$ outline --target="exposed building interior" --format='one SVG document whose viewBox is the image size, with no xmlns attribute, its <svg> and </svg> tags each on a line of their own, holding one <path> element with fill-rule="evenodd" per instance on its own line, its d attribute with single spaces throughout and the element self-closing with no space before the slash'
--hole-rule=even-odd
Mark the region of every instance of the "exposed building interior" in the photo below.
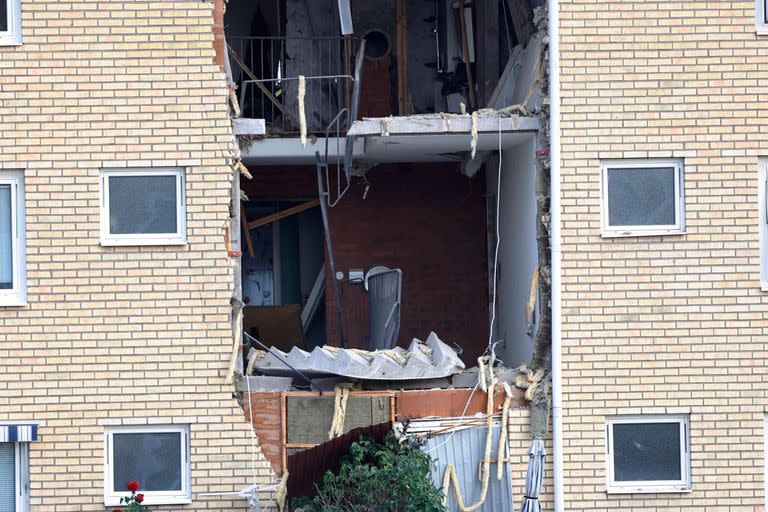
<svg viewBox="0 0 768 512">
<path fill-rule="evenodd" d="M 530 19 L 517 34 L 512 14 L 519 2 L 494 2 L 491 9 L 466 2 L 461 10 L 451 2 L 404 2 L 393 0 L 352 3 L 349 17 L 339 13 L 337 2 L 292 0 L 257 2 L 230 0 L 225 19 L 233 81 L 237 84 L 237 98 L 243 120 L 264 120 L 263 130 L 241 131 L 255 124 L 239 124 L 242 159 L 254 179 L 241 181 L 243 226 L 242 283 L 245 327 L 267 344 L 287 351 L 294 346 L 307 350 L 326 345 L 363 349 L 401 347 L 434 331 L 462 349 L 462 360 L 472 365 L 488 344 L 493 250 L 498 159 L 501 155 L 503 203 L 498 206 L 501 219 L 517 219 L 507 224 L 514 240 L 503 239 L 500 249 L 496 308 L 517 313 L 500 315 L 494 336 L 504 340 L 502 351 L 513 366 L 530 360 L 532 313 L 525 310 L 536 265 L 534 155 L 539 122 L 526 108 L 541 100 L 534 68 L 541 49 Z M 386 340 L 371 340 L 371 299 L 365 279 L 371 268 L 399 269 L 399 331 Z M 334 264 L 332 276 L 318 195 L 318 167 L 328 189 L 327 214 Z M 522 105 L 516 112 L 497 114 L 497 107 Z M 492 77 L 480 87 L 471 77 Z M 474 38 L 490 30 L 499 37 Z M 477 111 L 476 121 L 461 112 Z M 302 124 L 308 139 L 301 145 Z M 517 44 L 525 36 L 532 44 Z"/>
<path fill-rule="evenodd" d="M 263 419 L 250 416 L 276 472 L 290 468 L 289 457 L 321 443 L 337 411 L 320 399 L 351 387 L 368 401 L 338 433 L 403 419 L 396 390 L 437 388 L 459 394 L 446 398 L 439 416 L 449 416 L 483 371 L 476 368 L 481 356 L 507 368 L 531 364 L 545 311 L 541 301 L 547 273 L 540 257 L 547 244 L 540 176 L 547 171 L 546 28 L 536 31 L 533 4 L 525 0 L 463 1 L 229 0 L 225 17 L 234 131 L 240 147 L 240 170 L 233 195 L 241 205 L 233 208 L 232 246 L 240 255 L 234 323 L 243 327 L 241 369 L 245 391 L 283 425 L 283 434 L 263 425 Z M 309 442 L 291 442 L 286 430 L 298 413 L 296 407 L 313 407 L 319 423 Z M 385 396 L 387 414 L 372 414 L 370 401 Z"/>
</svg>

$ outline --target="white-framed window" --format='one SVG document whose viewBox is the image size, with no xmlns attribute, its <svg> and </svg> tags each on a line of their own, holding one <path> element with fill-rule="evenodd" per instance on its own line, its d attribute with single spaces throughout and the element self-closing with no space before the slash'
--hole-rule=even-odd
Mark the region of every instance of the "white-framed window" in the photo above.
<svg viewBox="0 0 768 512">
<path fill-rule="evenodd" d="M 612 493 L 642 493 L 687 492 L 691 490 L 689 437 L 689 420 L 687 416 L 679 415 L 642 415 L 638 416 L 616 416 L 607 418 L 607 492 Z"/>
<path fill-rule="evenodd" d="M 756 0 L 756 30 L 757 34 L 764 35 L 768 35 L 768 0 Z"/>
<path fill-rule="evenodd" d="M 152 169 L 137 169 L 103 170 L 101 175 L 100 198 L 101 204 L 101 244 L 107 246 L 182 245 L 186 243 L 186 207 L 184 170 L 176 168 L 154 168 Z"/>
<path fill-rule="evenodd" d="M 28 457 L 28 443 L 16 442 L 0 442 L 0 511 L 17 512 L 27 512 L 29 508 L 29 480 Z"/>
<path fill-rule="evenodd" d="M 20 45 L 22 42 L 21 17 L 21 0 L 0 0 L 0 46 Z"/>
<path fill-rule="evenodd" d="M 145 494 L 145 505 L 178 504 L 187 504 L 191 502 L 191 487 L 189 449 L 189 427 L 184 425 L 160 426 L 120 427 L 108 428 L 105 433 L 105 506 L 120 506 L 120 498 L 130 496 L 130 491 L 126 488 L 129 481 L 137 481 L 140 485 L 139 493 Z"/>
<path fill-rule="evenodd" d="M 23 171 L 0 171 L 0 306 L 22 306 L 26 304 L 27 298 L 26 273 L 26 236 L 25 217 L 24 176 Z"/>
<path fill-rule="evenodd" d="M 762 158 L 759 160 L 758 173 L 758 201 L 759 223 L 760 259 L 760 271 L 761 289 L 768 292 L 768 158 Z"/>
<path fill-rule="evenodd" d="M 601 229 L 603 237 L 667 235 L 685 233 L 685 211 L 683 169 L 683 163 L 678 160 L 644 160 L 623 160 L 603 162 L 601 172 Z"/>
</svg>

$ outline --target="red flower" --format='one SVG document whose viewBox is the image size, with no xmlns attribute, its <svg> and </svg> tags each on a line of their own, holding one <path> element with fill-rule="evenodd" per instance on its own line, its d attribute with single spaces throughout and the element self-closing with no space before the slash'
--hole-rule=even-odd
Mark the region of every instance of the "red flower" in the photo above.
<svg viewBox="0 0 768 512">
<path fill-rule="evenodd" d="M 135 481 L 130 481 L 127 485 L 128 489 L 133 492 L 134 492 L 138 490 L 140 486 L 139 482 Z"/>
<path fill-rule="evenodd" d="M 114 512 L 122 512 L 118 509 L 114 509 Z"/>
<path fill-rule="evenodd" d="M 144 498 L 144 495 L 142 494 L 138 494 L 135 496 L 135 500 L 138 504 L 139 503 L 143 502 Z"/>
</svg>

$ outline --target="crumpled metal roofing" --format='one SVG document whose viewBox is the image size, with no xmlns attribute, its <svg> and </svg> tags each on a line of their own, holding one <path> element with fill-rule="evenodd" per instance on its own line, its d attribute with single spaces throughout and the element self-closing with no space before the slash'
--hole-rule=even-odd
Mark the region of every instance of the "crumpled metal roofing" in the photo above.
<svg viewBox="0 0 768 512">
<path fill-rule="evenodd" d="M 399 347 L 388 350 L 370 351 L 323 346 L 308 352 L 295 347 L 287 353 L 271 347 L 269 352 L 262 352 L 260 357 L 254 362 L 254 370 L 265 375 L 296 375 L 285 363 L 311 378 L 320 375 L 336 375 L 345 377 L 369 380 L 413 380 L 443 378 L 458 373 L 465 368 L 454 349 L 443 343 L 433 331 L 425 342 L 414 339 L 407 350 Z"/>
<path fill-rule="evenodd" d="M 478 471 L 485 454 L 487 426 L 480 426 L 460 429 L 428 437 L 421 449 L 432 457 L 434 461 L 430 469 L 433 485 L 441 486 L 447 465 L 452 463 L 456 470 L 463 500 L 466 506 L 475 503 L 481 494 L 482 484 Z M 481 512 L 514 511 L 514 506 L 510 466 L 508 462 L 504 463 L 503 476 L 501 480 L 497 479 L 497 462 L 491 464 L 491 472 L 488 491 L 485 501 L 476 511 Z M 497 458 L 501 427 L 500 421 L 494 420 L 492 427 L 492 460 Z M 440 421 L 414 420 L 409 424 L 409 434 L 424 427 L 428 430 L 433 430 L 429 426 Z M 446 512 L 459 512 L 459 508 L 453 487 L 450 486 Z"/>
</svg>

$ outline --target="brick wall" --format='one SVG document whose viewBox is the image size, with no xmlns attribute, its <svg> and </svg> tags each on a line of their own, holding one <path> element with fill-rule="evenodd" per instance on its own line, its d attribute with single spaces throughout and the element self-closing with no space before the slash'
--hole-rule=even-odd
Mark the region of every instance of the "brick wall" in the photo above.
<svg viewBox="0 0 768 512">
<path fill-rule="evenodd" d="M 754 35 L 754 1 L 695 1 L 569 0 L 561 2 L 563 266 L 563 321 L 565 510 L 764 510 L 763 420 L 768 402 L 766 378 L 768 297 L 759 289 L 758 157 L 768 154 L 768 39 Z M 605 491 L 605 416 L 618 413 L 690 413 L 693 492 L 681 494 L 607 495 Z M 632 157 L 672 157 L 684 159 L 687 234 L 675 236 L 613 239 L 600 238 L 600 160 Z"/>
<path fill-rule="evenodd" d="M 414 337 L 424 340 L 432 329 L 445 341 L 457 343 L 465 349 L 463 359 L 471 366 L 487 344 L 488 315 L 485 207 L 482 187 L 483 179 L 479 176 L 471 180 L 457 173 L 454 166 L 412 164 L 377 167 L 368 173 L 372 186 L 366 199 L 362 200 L 363 186 L 354 185 L 337 206 L 329 210 L 337 271 L 348 272 L 350 268 L 370 269 L 378 264 L 403 270 L 403 295 L 399 344 L 406 347 Z M 242 182 L 249 198 L 268 197 L 310 197 L 317 194 L 315 168 L 253 168 L 254 179 Z M 349 346 L 367 348 L 369 336 L 369 299 L 362 286 L 341 282 L 340 286 Z M 336 343 L 338 332 L 332 286 L 329 279 L 326 294 L 326 310 L 328 339 Z"/>
<path fill-rule="evenodd" d="M 104 430 L 108 424 L 189 423 L 191 430 L 192 493 L 238 490 L 252 482 L 249 432 L 243 414 L 224 382 L 231 348 L 230 306 L 232 269 L 223 244 L 222 230 L 228 218 L 230 172 L 224 158 L 231 140 L 224 78 L 214 60 L 212 2 L 199 0 L 164 2 L 141 0 L 100 2 L 88 0 L 24 0 L 23 5 L 24 45 L 0 48 L 0 168 L 25 170 L 29 306 L 0 309 L 0 421 L 41 420 L 40 441 L 30 445 L 31 501 L 33 511 L 103 510 Z M 99 172 L 102 167 L 181 166 L 186 172 L 188 245 L 177 247 L 101 247 L 99 237 Z M 222 496 L 197 498 L 182 510 L 244 510 L 244 499 Z M 258 478 L 273 478 L 267 463 L 258 459 Z"/>
</svg>

